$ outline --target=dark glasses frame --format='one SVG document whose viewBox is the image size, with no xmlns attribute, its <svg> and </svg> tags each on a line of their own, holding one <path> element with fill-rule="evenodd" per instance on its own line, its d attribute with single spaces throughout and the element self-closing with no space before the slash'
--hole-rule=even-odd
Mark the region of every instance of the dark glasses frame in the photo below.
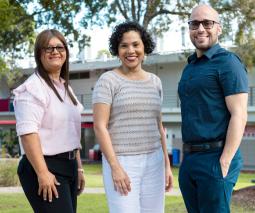
<svg viewBox="0 0 255 213">
<path fill-rule="evenodd" d="M 65 46 L 61 46 L 60 45 L 56 46 L 52 46 L 44 47 L 43 49 L 46 53 L 50 53 L 54 52 L 55 48 L 58 52 L 65 52 L 66 51 L 66 47 Z"/>
<path fill-rule="evenodd" d="M 206 29 L 212 29 L 214 26 L 214 24 L 218 24 L 220 23 L 212 20 L 205 19 L 201 21 L 196 20 L 192 20 L 188 21 L 189 29 L 192 30 L 197 30 L 200 26 L 200 24 L 202 24 L 205 30 Z"/>
</svg>

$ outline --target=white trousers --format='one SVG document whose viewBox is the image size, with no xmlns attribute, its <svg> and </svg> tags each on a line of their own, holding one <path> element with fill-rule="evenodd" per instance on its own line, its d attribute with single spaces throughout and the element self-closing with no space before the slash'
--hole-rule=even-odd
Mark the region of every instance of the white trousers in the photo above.
<svg viewBox="0 0 255 213">
<path fill-rule="evenodd" d="M 121 165 L 130 178 L 131 184 L 131 192 L 129 192 L 127 196 L 121 195 L 119 192 L 115 191 L 111 173 L 111 169 L 107 161 L 103 155 L 103 173 L 104 185 L 108 203 L 110 213 L 164 213 L 164 202 L 165 180 L 164 158 L 162 149 L 160 148 L 152 153 L 135 155 L 127 155 L 118 156 L 118 159 Z"/>
</svg>

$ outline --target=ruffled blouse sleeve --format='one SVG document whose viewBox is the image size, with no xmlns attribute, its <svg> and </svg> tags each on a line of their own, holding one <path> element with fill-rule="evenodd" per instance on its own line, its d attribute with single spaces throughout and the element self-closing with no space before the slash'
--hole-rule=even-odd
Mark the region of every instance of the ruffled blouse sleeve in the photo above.
<svg viewBox="0 0 255 213">
<path fill-rule="evenodd" d="M 17 135 L 20 136 L 25 134 L 34 133 L 38 133 L 43 119 L 44 114 L 47 109 L 49 98 L 45 88 L 45 86 L 40 78 L 34 74 L 28 80 L 13 91 L 14 96 L 14 108 L 16 120 L 16 127 Z"/>
</svg>

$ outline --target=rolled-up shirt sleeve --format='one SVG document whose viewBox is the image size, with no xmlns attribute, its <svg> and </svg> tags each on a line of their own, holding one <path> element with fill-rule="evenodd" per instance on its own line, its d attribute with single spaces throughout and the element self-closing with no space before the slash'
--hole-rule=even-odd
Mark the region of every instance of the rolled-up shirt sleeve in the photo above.
<svg viewBox="0 0 255 213">
<path fill-rule="evenodd" d="M 37 99 L 30 93 L 27 91 L 23 91 L 16 96 L 14 100 L 14 105 L 16 121 L 16 127 L 17 135 L 20 136 L 25 134 L 34 133 L 38 133 L 39 129 L 41 125 L 45 110 L 45 106 Z"/>
</svg>

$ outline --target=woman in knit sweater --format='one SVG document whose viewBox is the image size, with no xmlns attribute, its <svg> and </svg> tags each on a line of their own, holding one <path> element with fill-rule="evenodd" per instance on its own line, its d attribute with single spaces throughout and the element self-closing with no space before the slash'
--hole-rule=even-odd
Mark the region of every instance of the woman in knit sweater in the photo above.
<svg viewBox="0 0 255 213">
<path fill-rule="evenodd" d="M 140 25 L 134 22 L 126 22 L 116 26 L 110 38 L 110 50 L 112 54 L 120 59 L 121 63 L 120 67 L 103 74 L 98 81 L 94 89 L 93 95 L 94 127 L 95 133 L 103 153 L 103 174 L 105 189 L 107 197 L 109 209 L 111 213 L 134 213 L 155 212 L 160 213 L 164 212 L 164 191 L 168 190 L 172 187 L 173 179 L 167 152 L 164 132 L 161 119 L 162 87 L 160 79 L 157 76 L 142 69 L 142 63 L 146 54 L 150 54 L 153 50 L 155 45 L 150 36 Z"/>
</svg>

